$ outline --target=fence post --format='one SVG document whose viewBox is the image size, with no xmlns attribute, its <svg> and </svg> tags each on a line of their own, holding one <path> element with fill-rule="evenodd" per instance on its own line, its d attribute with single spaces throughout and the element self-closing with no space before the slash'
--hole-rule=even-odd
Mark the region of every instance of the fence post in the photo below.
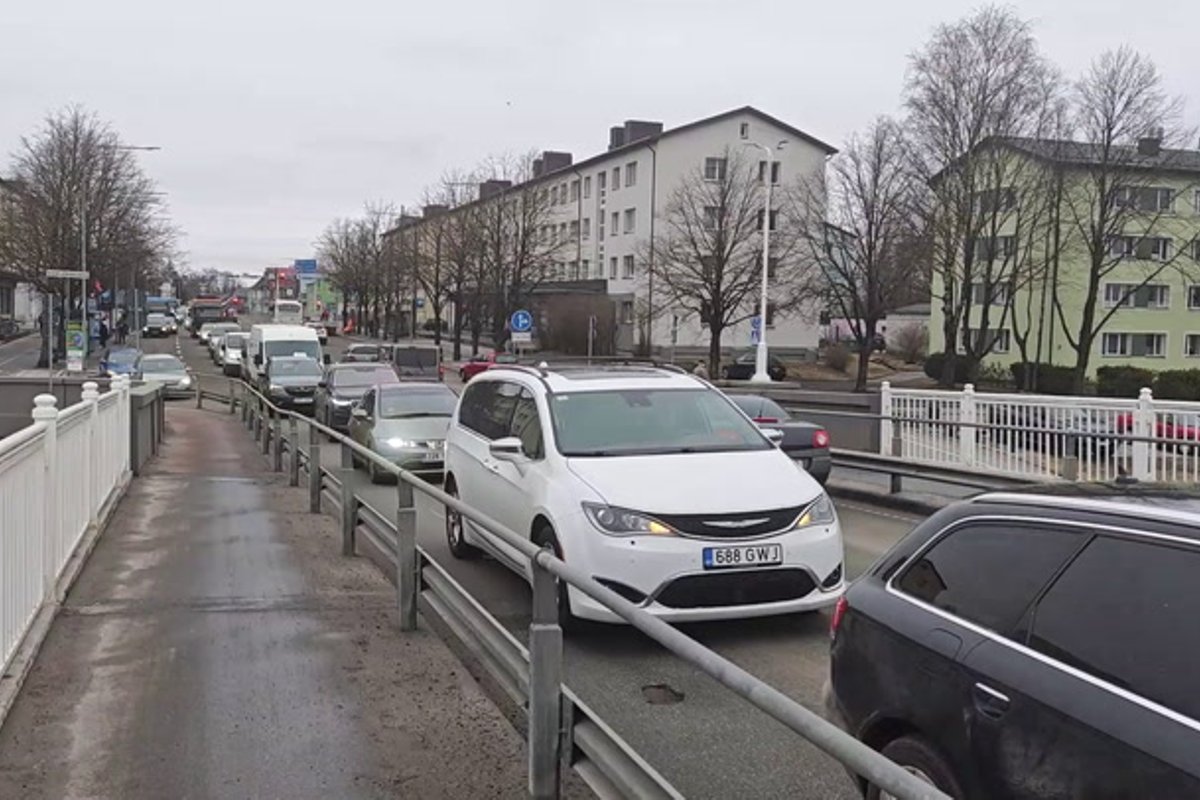
<svg viewBox="0 0 1200 800">
<path fill-rule="evenodd" d="M 133 426 L 131 420 L 130 381 L 125 375 L 118 375 L 110 385 L 115 385 L 119 393 L 118 408 L 118 413 L 120 420 L 119 428 L 120 432 L 119 438 L 121 443 L 119 449 L 121 458 L 122 476 L 130 470 L 130 432 Z"/>
<path fill-rule="evenodd" d="M 229 382 L 229 414 L 232 415 L 235 413 L 236 403 L 236 399 L 235 394 L 237 385 L 234 380 L 230 379 Z"/>
<path fill-rule="evenodd" d="M 421 582 L 420 566 L 416 549 L 416 517 L 413 488 L 402 476 L 397 483 L 397 507 L 395 523 L 397 532 L 396 559 L 399 623 L 401 631 L 412 631 L 417 629 L 417 608 Z"/>
<path fill-rule="evenodd" d="M 49 600 L 57 600 L 57 585 L 56 545 L 59 538 L 57 517 L 58 501 L 58 475 L 56 463 L 57 449 L 57 424 L 58 412 L 56 408 L 57 398 L 51 394 L 39 394 L 34 398 L 33 421 L 45 423 L 46 427 L 43 442 L 43 528 L 42 549 L 43 597 Z"/>
<path fill-rule="evenodd" d="M 977 429 L 973 426 L 976 421 L 976 410 L 974 386 L 968 382 L 964 387 L 960 397 L 959 420 L 959 439 L 960 459 L 963 466 L 974 466 L 976 458 Z"/>
<path fill-rule="evenodd" d="M 529 754 L 529 794 L 533 799 L 557 798 L 559 794 L 559 728 L 561 717 L 562 631 L 558 621 L 558 588 L 556 578 L 539 563 L 540 558 L 554 556 L 551 550 L 547 549 L 532 560 L 533 574 L 533 613 L 529 633 L 529 655 L 530 661 L 528 750 Z"/>
<path fill-rule="evenodd" d="M 338 472 L 341 480 L 341 501 L 342 555 L 347 557 L 355 555 L 355 530 L 357 518 L 358 504 L 355 494 L 356 473 L 353 468 L 347 469 L 343 468 Z"/>
<path fill-rule="evenodd" d="M 203 394 L 200 376 L 197 375 L 195 390 L 195 409 L 202 409 Z"/>
<path fill-rule="evenodd" d="M 310 513 L 320 513 L 321 509 L 320 503 L 321 499 L 322 473 L 321 466 L 321 446 L 319 442 L 319 432 L 314 424 L 309 424 L 308 476 L 310 501 Z"/>
<path fill-rule="evenodd" d="M 274 441 L 273 460 L 273 470 L 276 472 L 282 472 L 283 468 L 283 439 L 282 435 L 283 421 L 281 415 L 277 413 L 272 416 L 272 430 L 271 435 Z"/>
<path fill-rule="evenodd" d="M 240 405 L 241 420 L 244 426 L 249 427 L 249 420 L 250 416 L 249 401 L 250 394 L 248 390 L 243 389 Z"/>
<path fill-rule="evenodd" d="M 99 456 L 97 444 L 98 414 L 98 383 L 89 381 L 82 384 L 82 401 L 89 403 L 85 488 L 89 528 L 93 528 L 98 525 L 99 514 L 96 486 L 96 475 L 99 467 L 97 460 Z"/>
<path fill-rule="evenodd" d="M 272 419 L 274 414 L 264 402 L 260 419 L 260 426 L 261 436 L 259 442 L 261 449 L 263 455 L 269 454 Z"/>
<path fill-rule="evenodd" d="M 252 412 L 252 427 L 254 435 L 254 439 L 257 443 L 262 435 L 262 420 L 263 404 L 261 398 L 256 398 L 255 408 Z"/>
<path fill-rule="evenodd" d="M 1140 390 L 1135 411 L 1133 415 L 1132 436 L 1147 439 L 1153 435 L 1155 414 L 1151 389 L 1145 387 Z M 1132 444 L 1132 477 L 1139 481 L 1151 481 L 1154 475 L 1154 445 L 1148 441 L 1135 440 Z"/>
<path fill-rule="evenodd" d="M 880 392 L 880 424 L 879 428 L 880 442 L 880 454 L 886 456 L 894 456 L 900 454 L 893 451 L 893 435 L 894 427 L 892 419 L 893 398 L 890 381 L 881 381 Z"/>
<path fill-rule="evenodd" d="M 299 470 L 300 462 L 299 455 L 300 451 L 299 444 L 298 428 L 296 417 L 293 415 L 289 417 L 289 430 L 288 434 L 289 448 L 289 486 L 295 487 L 299 485 Z"/>
</svg>

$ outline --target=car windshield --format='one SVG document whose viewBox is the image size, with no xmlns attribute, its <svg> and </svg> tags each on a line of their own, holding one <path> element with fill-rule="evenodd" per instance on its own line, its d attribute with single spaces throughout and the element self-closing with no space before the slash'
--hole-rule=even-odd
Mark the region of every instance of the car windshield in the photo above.
<svg viewBox="0 0 1200 800">
<path fill-rule="evenodd" d="M 245 350 L 248 334 L 229 334 L 224 337 L 223 342 L 224 346 L 228 349 L 235 349 L 241 351 Z"/>
<path fill-rule="evenodd" d="M 764 450 L 772 447 L 754 425 L 745 419 L 719 392 L 703 389 L 636 389 L 556 394 L 551 396 L 551 409 L 557 447 L 564 456 L 609 456 Z"/>
<path fill-rule="evenodd" d="M 438 350 L 431 348 L 395 348 L 394 353 L 394 361 L 398 366 L 410 368 L 435 368 L 438 363 Z"/>
<path fill-rule="evenodd" d="M 147 325 L 165 325 L 167 322 L 166 315 L 159 313 L 152 313 L 147 315 Z"/>
<path fill-rule="evenodd" d="M 314 360 L 307 358 L 287 358 L 272 361 L 269 368 L 270 377 L 319 377 L 322 373 L 321 366 Z"/>
<path fill-rule="evenodd" d="M 185 371 L 184 365 L 178 358 L 168 355 L 163 356 L 147 357 L 140 362 L 140 368 L 143 373 L 156 373 L 179 372 Z"/>
<path fill-rule="evenodd" d="M 448 387 L 436 386 L 426 388 L 398 387 L 381 390 L 379 397 L 379 414 L 381 418 L 393 419 L 417 417 L 442 416 L 448 417 L 452 415 L 457 401 L 457 396 Z"/>
<path fill-rule="evenodd" d="M 129 349 L 131 350 L 124 350 L 110 351 L 107 357 L 107 361 L 111 364 L 131 364 L 135 362 L 140 355 L 140 351 Z"/>
<path fill-rule="evenodd" d="M 278 356 L 302 356 L 315 361 L 320 359 L 320 347 L 318 342 L 314 340 L 277 340 L 264 342 L 264 349 L 267 358 Z"/>
<path fill-rule="evenodd" d="M 378 355 L 379 350 L 378 346 L 374 345 L 352 345 L 347 352 L 355 355 L 370 356 Z"/>
<path fill-rule="evenodd" d="M 331 376 L 331 384 L 338 388 L 348 388 L 372 386 L 377 384 L 397 382 L 396 374 L 389 368 L 352 369 L 336 369 Z"/>
<path fill-rule="evenodd" d="M 211 329 L 215 332 L 219 332 L 223 333 L 235 331 L 240 331 L 240 326 L 235 323 L 218 323 L 220 324 L 213 325 Z"/>
</svg>

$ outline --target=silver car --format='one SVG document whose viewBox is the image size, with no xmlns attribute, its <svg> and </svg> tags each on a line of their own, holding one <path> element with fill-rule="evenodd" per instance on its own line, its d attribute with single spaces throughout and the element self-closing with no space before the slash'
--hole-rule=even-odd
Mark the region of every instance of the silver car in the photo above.
<svg viewBox="0 0 1200 800">
<path fill-rule="evenodd" d="M 167 354 L 149 354 L 140 356 L 135 366 L 134 377 L 148 383 L 156 383 L 161 384 L 165 397 L 185 397 L 193 395 L 196 388 L 193 378 L 185 366 L 176 356 Z"/>
<path fill-rule="evenodd" d="M 441 383 L 414 383 L 377 386 L 367 391 L 352 409 L 349 425 L 349 435 L 353 440 L 377 453 L 403 469 L 428 474 L 432 478 L 440 478 L 444 467 L 445 442 L 446 434 L 457 400 L 453 390 Z M 388 474 L 376 468 L 373 462 L 367 462 L 367 468 L 373 482 L 382 482 Z"/>
</svg>

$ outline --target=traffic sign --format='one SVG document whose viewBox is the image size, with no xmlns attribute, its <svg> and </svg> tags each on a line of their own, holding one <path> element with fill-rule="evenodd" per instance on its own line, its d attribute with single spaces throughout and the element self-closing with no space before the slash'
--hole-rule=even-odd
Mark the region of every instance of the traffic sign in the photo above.
<svg viewBox="0 0 1200 800">
<path fill-rule="evenodd" d="M 527 344 L 532 343 L 532 334 L 528 331 L 514 331 L 512 335 L 512 342 L 515 344 Z"/>
<path fill-rule="evenodd" d="M 751 318 L 750 343 L 753 345 L 757 345 L 761 339 L 761 317 L 757 316 Z"/>
<path fill-rule="evenodd" d="M 527 310 L 522 309 L 516 311 L 511 315 L 510 322 L 510 328 L 515 333 L 523 333 L 531 331 L 533 326 L 533 319 L 531 313 Z"/>
<path fill-rule="evenodd" d="M 80 270 L 68 270 L 48 269 L 45 274 L 49 278 L 75 279 L 84 280 L 89 279 L 89 272 Z"/>
</svg>

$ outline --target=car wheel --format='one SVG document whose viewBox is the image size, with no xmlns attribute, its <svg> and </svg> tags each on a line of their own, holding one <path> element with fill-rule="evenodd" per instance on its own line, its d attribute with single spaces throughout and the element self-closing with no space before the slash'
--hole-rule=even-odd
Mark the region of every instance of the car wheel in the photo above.
<svg viewBox="0 0 1200 800">
<path fill-rule="evenodd" d="M 451 554 L 456 558 L 466 560 L 475 560 L 482 554 L 480 550 L 466 541 L 464 530 L 464 522 L 460 513 L 450 508 L 445 508 L 445 524 L 447 543 Z M 459 496 L 456 485 L 451 480 L 446 489 L 447 494 L 457 499 Z"/>
<path fill-rule="evenodd" d="M 460 369 L 459 372 L 459 377 L 461 382 L 466 383 L 467 379 L 465 371 Z"/>
<path fill-rule="evenodd" d="M 917 736 L 903 736 L 891 742 L 882 749 L 882 754 L 915 776 L 937 788 L 944 793 L 956 799 L 963 798 L 964 794 L 950 766 L 931 744 Z M 867 800 L 893 800 L 893 795 L 874 786 L 868 786 L 866 796 Z"/>
<path fill-rule="evenodd" d="M 564 633 L 579 630 L 581 620 L 573 615 L 570 609 L 568 585 L 559 579 L 557 583 L 558 599 L 558 622 Z M 553 529 L 550 525 L 543 523 L 534 533 L 533 542 L 541 546 L 549 546 L 559 559 L 563 559 L 563 552 L 561 546 Z"/>
</svg>

